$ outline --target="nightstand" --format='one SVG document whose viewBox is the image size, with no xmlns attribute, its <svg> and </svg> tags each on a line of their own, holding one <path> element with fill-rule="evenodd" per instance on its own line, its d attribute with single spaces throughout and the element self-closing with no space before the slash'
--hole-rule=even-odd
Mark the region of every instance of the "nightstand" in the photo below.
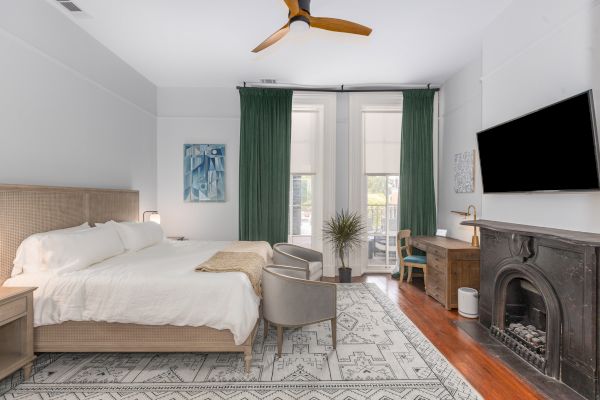
<svg viewBox="0 0 600 400">
<path fill-rule="evenodd" d="M 35 356 L 33 350 L 33 291 L 37 288 L 27 287 L 0 287 L 0 379 L 5 378 L 21 368 L 23 368 L 23 372 L 25 380 L 30 377 Z"/>
</svg>

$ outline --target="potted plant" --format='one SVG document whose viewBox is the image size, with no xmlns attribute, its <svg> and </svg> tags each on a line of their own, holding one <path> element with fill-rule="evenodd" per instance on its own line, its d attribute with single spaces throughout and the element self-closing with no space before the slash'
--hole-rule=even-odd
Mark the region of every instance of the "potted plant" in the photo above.
<svg viewBox="0 0 600 400">
<path fill-rule="evenodd" d="M 333 247 L 341 262 L 341 267 L 339 267 L 339 280 L 342 284 L 351 282 L 352 273 L 352 269 L 345 264 L 345 257 L 348 252 L 354 248 L 360 246 L 361 242 L 361 237 L 365 228 L 359 215 L 355 212 L 352 213 L 348 212 L 342 210 L 329 220 L 325 221 L 323 229 L 323 236 Z"/>
</svg>

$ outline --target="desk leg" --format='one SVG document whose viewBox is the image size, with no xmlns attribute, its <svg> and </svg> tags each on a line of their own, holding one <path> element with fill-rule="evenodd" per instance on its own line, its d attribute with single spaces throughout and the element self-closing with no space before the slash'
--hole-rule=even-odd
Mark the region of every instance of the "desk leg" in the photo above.
<svg viewBox="0 0 600 400">
<path fill-rule="evenodd" d="M 23 372 L 24 380 L 28 380 L 31 376 L 32 373 L 33 363 L 29 363 L 23 367 Z"/>
</svg>

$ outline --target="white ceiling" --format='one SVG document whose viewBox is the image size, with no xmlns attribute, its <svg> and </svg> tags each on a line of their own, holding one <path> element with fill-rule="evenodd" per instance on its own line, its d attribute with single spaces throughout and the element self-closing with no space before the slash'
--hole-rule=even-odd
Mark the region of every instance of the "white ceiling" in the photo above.
<svg viewBox="0 0 600 400">
<path fill-rule="evenodd" d="M 85 30 L 159 87 L 182 86 L 229 86 L 242 82 L 270 78 L 289 83 L 308 84 L 441 83 L 477 55 L 482 39 L 482 30 L 513 0 L 312 0 L 312 15 L 347 19 L 372 27 L 374 32 L 368 38 L 313 29 L 298 36 L 291 34 L 275 45 L 259 54 L 250 53 L 252 49 L 286 22 L 287 9 L 281 0 L 73 0 L 87 15 L 75 18 L 65 13 Z"/>
</svg>

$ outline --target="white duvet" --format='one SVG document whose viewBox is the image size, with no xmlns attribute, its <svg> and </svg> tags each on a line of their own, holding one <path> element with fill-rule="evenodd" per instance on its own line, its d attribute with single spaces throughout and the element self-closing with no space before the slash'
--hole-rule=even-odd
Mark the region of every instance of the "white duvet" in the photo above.
<svg viewBox="0 0 600 400">
<path fill-rule="evenodd" d="M 89 267 L 83 270 L 56 276 L 50 272 L 21 274 L 6 281 L 3 286 L 34 286 L 39 288 L 34 292 L 34 325 L 38 326 L 62 323 L 66 321 L 96 321 L 150 325 L 206 326 L 218 329 L 229 329 L 233 334 L 236 345 L 242 344 L 250 334 L 259 316 L 259 298 L 255 293 L 247 276 L 239 272 L 217 273 L 196 272 L 194 268 L 231 243 L 229 242 L 175 241 L 167 241 L 133 253 L 125 253 Z"/>
</svg>

